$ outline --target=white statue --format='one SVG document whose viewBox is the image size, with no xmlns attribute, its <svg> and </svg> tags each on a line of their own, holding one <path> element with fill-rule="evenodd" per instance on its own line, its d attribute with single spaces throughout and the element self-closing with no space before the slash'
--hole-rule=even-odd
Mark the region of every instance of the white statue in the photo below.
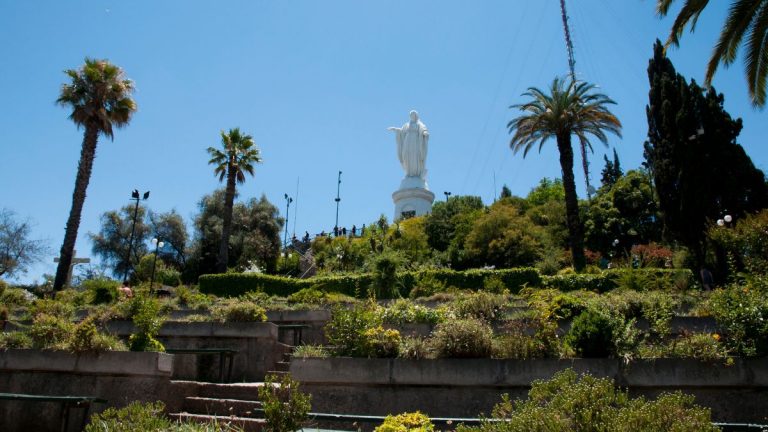
<svg viewBox="0 0 768 432">
<path fill-rule="evenodd" d="M 428 145 L 429 134 L 427 128 L 419 119 L 417 111 L 410 111 L 410 121 L 401 128 L 393 127 L 387 129 L 396 133 L 396 137 L 398 157 L 407 177 L 417 177 L 425 180 L 427 171 L 425 167 Z"/>
</svg>

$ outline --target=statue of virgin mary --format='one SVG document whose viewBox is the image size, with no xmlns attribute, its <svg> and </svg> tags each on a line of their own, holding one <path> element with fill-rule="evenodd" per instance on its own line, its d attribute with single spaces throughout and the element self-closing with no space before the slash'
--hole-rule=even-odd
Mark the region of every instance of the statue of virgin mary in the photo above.
<svg viewBox="0 0 768 432">
<path fill-rule="evenodd" d="M 410 111 L 410 121 L 404 124 L 402 128 L 392 127 L 387 129 L 395 132 L 396 136 L 398 158 L 405 173 L 406 177 L 417 177 L 425 180 L 427 171 L 425 167 L 428 145 L 429 134 L 426 126 L 419 119 L 419 114 L 415 111 Z"/>
</svg>

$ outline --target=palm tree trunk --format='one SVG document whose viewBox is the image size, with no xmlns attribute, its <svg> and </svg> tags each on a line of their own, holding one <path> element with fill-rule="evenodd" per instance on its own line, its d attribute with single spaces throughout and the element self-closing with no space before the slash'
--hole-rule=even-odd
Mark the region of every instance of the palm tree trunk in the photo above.
<svg viewBox="0 0 768 432">
<path fill-rule="evenodd" d="M 95 157 L 98 135 L 98 128 L 91 125 L 87 125 L 85 130 L 73 195 L 71 210 L 66 225 L 65 237 L 60 252 L 59 263 L 57 269 L 53 287 L 55 291 L 61 290 L 66 283 L 72 260 L 83 207 Z"/>
<path fill-rule="evenodd" d="M 227 169 L 227 184 L 225 194 L 225 202 L 224 217 L 222 231 L 222 235 L 216 268 L 217 272 L 222 273 L 227 272 L 228 261 L 229 239 L 231 231 L 231 227 L 233 214 L 233 203 L 235 194 L 236 180 L 234 169 L 230 164 Z"/>
<path fill-rule="evenodd" d="M 559 152 L 565 195 L 567 222 L 570 238 L 570 243 L 574 268 L 577 271 L 581 271 L 586 265 L 584 250 L 583 229 L 579 215 L 578 201 L 573 171 L 573 152 L 570 133 L 562 133 L 557 135 L 557 143 Z"/>
</svg>

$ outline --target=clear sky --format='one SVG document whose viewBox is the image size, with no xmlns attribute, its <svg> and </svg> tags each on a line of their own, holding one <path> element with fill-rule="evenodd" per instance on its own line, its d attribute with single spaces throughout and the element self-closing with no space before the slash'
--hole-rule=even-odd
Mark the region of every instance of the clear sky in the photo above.
<svg viewBox="0 0 768 432">
<path fill-rule="evenodd" d="M 237 127 L 252 135 L 265 160 L 239 190 L 241 200 L 264 195 L 285 213 L 284 192 L 294 197 L 288 228 L 299 235 L 333 229 L 337 172 L 342 170 L 340 226 L 360 225 L 395 212 L 391 197 L 403 175 L 396 157 L 394 135 L 385 128 L 404 124 L 410 109 L 417 109 L 431 133 L 428 160 L 428 183 L 440 200 L 446 190 L 455 195 L 480 195 L 487 204 L 505 183 L 517 195 L 524 195 L 543 177 L 561 176 L 554 143 L 524 159 L 510 152 L 506 122 L 516 114 L 508 106 L 523 101 L 520 95 L 528 86 L 546 86 L 554 77 L 568 72 L 558 0 L 313 1 L 309 0 L 177 1 L 24 1 L 0 0 L 0 93 L 4 98 L 0 116 L 0 205 L 34 222 L 34 237 L 48 239 L 52 254 L 21 280 L 39 280 L 42 273 L 53 273 L 70 206 L 82 134 L 67 117 L 70 112 L 54 103 L 67 69 L 80 67 L 85 56 L 110 59 L 135 81 L 138 111 L 127 128 L 116 131 L 113 142 L 101 137 L 76 246 L 79 257 L 92 255 L 87 233 L 98 231 L 100 214 L 129 203 L 131 189 L 152 190 L 148 205 L 157 212 L 175 209 L 190 222 L 200 197 L 220 186 L 207 163 L 206 147 L 219 145 L 219 130 Z M 592 158 L 592 184 L 598 184 L 603 154 L 616 147 L 624 169 L 639 167 L 646 133 L 647 65 L 655 38 L 665 38 L 672 20 L 655 17 L 653 0 L 569 0 L 577 73 L 617 101 L 614 111 L 624 124 L 624 138 L 610 137 L 610 149 L 597 144 Z M 768 170 L 767 113 L 751 109 L 740 63 L 719 71 L 713 84 L 726 96 L 726 110 L 745 121 L 740 141 L 759 168 Z M 668 53 L 680 73 L 699 82 L 729 1 L 711 2 L 693 35 L 685 34 L 681 47 Z M 577 169 L 579 192 L 584 195 L 583 177 Z"/>
</svg>

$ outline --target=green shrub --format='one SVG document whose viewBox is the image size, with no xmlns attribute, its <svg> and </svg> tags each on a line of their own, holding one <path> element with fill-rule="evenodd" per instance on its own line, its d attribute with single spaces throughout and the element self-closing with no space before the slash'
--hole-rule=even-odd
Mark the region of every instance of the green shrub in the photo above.
<svg viewBox="0 0 768 432">
<path fill-rule="evenodd" d="M 0 304 L 4 304 L 8 307 L 21 307 L 28 306 L 31 302 L 29 298 L 31 293 L 23 289 L 19 288 L 7 287 L 4 291 L 0 296 Z"/>
<path fill-rule="evenodd" d="M 497 294 L 509 294 L 509 291 L 503 281 L 502 278 L 497 275 L 492 275 L 484 279 L 483 286 L 483 290 L 490 293 Z"/>
<path fill-rule="evenodd" d="M 180 306 L 189 308 L 195 310 L 208 310 L 213 303 L 213 299 L 208 295 L 200 293 L 196 288 L 188 286 L 178 286 L 175 290 L 176 297 Z"/>
<path fill-rule="evenodd" d="M 172 426 L 172 422 L 164 416 L 164 404 L 161 402 L 149 403 L 133 402 L 123 408 L 108 408 L 103 412 L 92 415 L 89 424 L 85 427 L 85 432 L 133 432 L 141 430 L 147 432 L 158 432 L 170 430 Z"/>
<path fill-rule="evenodd" d="M 45 314 L 40 314 L 35 317 L 32 324 L 29 329 L 28 333 L 32 341 L 32 347 L 36 349 L 62 349 L 73 331 L 73 324 L 66 319 Z"/>
<path fill-rule="evenodd" d="M 241 301 L 231 301 L 214 307 L 211 314 L 214 319 L 221 322 L 263 322 L 267 320 L 265 308 L 253 302 Z"/>
<path fill-rule="evenodd" d="M 67 347 L 70 351 L 77 352 L 96 351 L 94 352 L 105 351 L 126 351 L 127 349 L 123 343 L 118 338 L 108 335 L 99 332 L 92 318 L 87 318 L 74 327 L 74 331 L 67 343 Z"/>
<path fill-rule="evenodd" d="M 294 350 L 291 357 L 298 358 L 326 358 L 330 357 L 330 353 L 325 347 L 318 345 L 298 345 Z"/>
<path fill-rule="evenodd" d="M 363 344 L 362 351 L 364 356 L 371 358 L 388 358 L 397 357 L 401 340 L 399 331 L 394 329 L 386 329 L 381 326 L 370 328 L 362 332 Z"/>
<path fill-rule="evenodd" d="M 55 296 L 55 300 L 61 302 L 70 304 L 76 307 L 84 306 L 87 302 L 87 294 L 86 292 L 71 288 L 67 288 L 60 291 L 56 292 Z"/>
<path fill-rule="evenodd" d="M 471 319 L 460 319 L 447 321 L 438 325 L 433 333 L 432 340 L 433 348 L 438 357 L 449 358 L 477 358 L 490 357 L 492 352 L 492 343 L 493 333 L 492 329 L 488 324 L 481 320 L 469 318 Z"/>
<path fill-rule="evenodd" d="M 47 315 L 69 320 L 71 320 L 74 316 L 75 309 L 72 304 L 50 299 L 37 299 L 29 309 L 30 314 L 32 318 L 42 315 Z"/>
<path fill-rule="evenodd" d="M 470 293 L 461 296 L 454 301 L 452 307 L 459 317 L 468 318 L 474 318 L 491 321 L 501 318 L 502 311 L 507 302 L 506 296 L 479 291 Z"/>
<path fill-rule="evenodd" d="M 118 298 L 118 287 L 120 286 L 119 282 L 111 279 L 102 278 L 104 279 L 90 279 L 82 282 L 82 286 L 87 294 L 87 299 L 89 304 L 107 304 L 115 302 Z"/>
<path fill-rule="evenodd" d="M 33 347 L 33 343 L 31 338 L 27 333 L 20 331 L 14 331 L 10 332 L 0 332 L 0 349 L 28 349 Z"/>
<path fill-rule="evenodd" d="M 543 277 L 543 287 L 557 289 L 563 292 L 581 290 L 595 291 L 603 293 L 618 288 L 624 288 L 642 291 L 647 290 L 680 290 L 692 285 L 694 280 L 693 273 L 687 269 L 668 269 L 647 268 L 643 269 L 618 269 L 606 270 L 599 274 L 566 274 Z"/>
<path fill-rule="evenodd" d="M 413 299 L 421 297 L 428 297 L 440 292 L 446 291 L 446 283 L 438 279 L 437 279 L 433 273 L 427 273 L 420 276 L 412 289 L 410 290 L 409 297 Z"/>
<path fill-rule="evenodd" d="M 1 298 L 3 294 L 8 286 L 8 284 L 4 281 L 0 279 L 0 296 Z"/>
<path fill-rule="evenodd" d="M 443 317 L 440 310 L 431 308 L 416 304 L 411 301 L 404 299 L 400 299 L 395 301 L 385 308 L 381 308 L 381 318 L 384 323 L 395 325 L 400 325 L 408 323 L 420 323 L 435 324 L 441 321 Z"/>
<path fill-rule="evenodd" d="M 328 295 L 324 292 L 314 287 L 304 288 L 296 292 L 289 295 L 287 299 L 289 303 L 298 303 L 312 305 L 321 305 L 327 303 L 328 299 Z"/>
<path fill-rule="evenodd" d="M 562 350 L 561 343 L 556 333 L 557 329 L 557 324 L 551 321 L 539 320 L 534 320 L 527 322 L 511 322 L 506 325 L 503 333 L 494 337 L 492 357 L 497 358 L 520 359 L 547 358 L 558 358 Z M 533 328 L 534 334 L 528 334 L 525 330 Z"/>
<path fill-rule="evenodd" d="M 363 334 L 366 330 L 380 326 L 382 323 L 379 314 L 377 313 L 375 304 L 369 303 L 361 305 L 357 305 L 350 309 L 339 307 L 335 307 L 332 311 L 331 318 L 325 327 L 325 334 L 329 343 L 333 348 L 334 353 L 339 356 L 351 356 L 355 357 L 366 356 L 366 341 Z"/>
<path fill-rule="evenodd" d="M 401 339 L 398 351 L 401 358 L 417 360 L 432 358 L 432 350 L 429 340 L 419 337 L 405 337 Z"/>
<path fill-rule="evenodd" d="M 725 345 L 736 355 L 749 357 L 758 356 L 765 356 L 768 352 L 768 303 L 764 292 L 749 285 L 744 286 L 732 285 L 724 289 L 717 289 L 710 298 L 710 307 L 713 316 L 726 334 Z"/>
<path fill-rule="evenodd" d="M 383 423 L 375 428 L 374 432 L 434 432 L 434 427 L 429 417 L 417 411 L 412 413 L 405 413 L 394 416 L 388 414 Z"/>
<path fill-rule="evenodd" d="M 155 337 L 159 331 L 165 319 L 160 312 L 160 303 L 155 299 L 138 293 L 130 302 L 130 308 L 136 332 L 129 337 L 129 347 L 131 351 L 149 351 L 164 352 L 165 348 Z"/>
<path fill-rule="evenodd" d="M 9 312 L 8 308 L 4 305 L 0 305 L 0 321 L 7 321 L 9 317 Z"/>
<path fill-rule="evenodd" d="M 301 392 L 299 382 L 286 375 L 280 377 L 268 374 L 263 385 L 258 388 L 259 399 L 262 403 L 264 408 L 264 416 L 267 423 L 265 428 L 266 432 L 293 432 L 301 429 L 302 425 L 307 419 L 311 404 L 311 396 Z"/>
<path fill-rule="evenodd" d="M 671 342 L 669 350 L 667 354 L 671 357 L 690 358 L 706 361 L 710 361 L 724 359 L 728 357 L 728 353 L 726 348 L 720 341 L 720 334 L 698 333 L 693 334 L 685 334 L 676 339 Z"/>
<path fill-rule="evenodd" d="M 607 357 L 613 353 L 613 340 L 614 324 L 608 315 L 592 310 L 586 310 L 574 319 L 570 329 L 565 338 L 565 343 L 569 346 L 579 355 L 586 358 L 601 357 Z"/>
<path fill-rule="evenodd" d="M 249 291 L 262 291 L 270 295 L 285 297 L 304 288 L 314 287 L 326 292 L 335 292 L 359 298 L 365 298 L 373 279 L 371 274 L 360 274 L 321 276 L 305 279 L 299 279 L 255 273 L 224 273 L 226 274 L 202 275 L 199 279 L 200 292 L 221 297 L 237 297 Z M 484 280 L 491 276 L 498 276 L 510 292 L 515 293 L 525 286 L 539 286 L 543 282 L 537 270 L 532 268 L 517 268 L 515 269 L 485 270 L 477 269 L 462 271 L 456 271 L 447 269 L 400 272 L 397 276 L 404 292 L 410 292 L 424 277 L 432 277 L 442 286 L 478 290 L 484 288 Z"/>
<path fill-rule="evenodd" d="M 688 432 L 714 432 L 720 429 L 711 423 L 711 410 L 694 405 L 694 397 L 677 392 L 661 394 L 655 401 L 642 398 L 631 399 L 625 391 L 616 388 L 610 379 L 598 378 L 588 375 L 578 376 L 573 370 L 569 369 L 555 374 L 552 379 L 546 381 L 538 380 L 533 382 L 526 401 L 513 401 L 505 394 L 501 402 L 494 407 L 492 418 L 502 421 L 485 421 L 478 427 L 458 426 L 457 432 L 529 432 L 533 431 L 562 432 L 596 432 L 600 431 L 623 432 L 652 432 L 665 431 Z"/>
</svg>

